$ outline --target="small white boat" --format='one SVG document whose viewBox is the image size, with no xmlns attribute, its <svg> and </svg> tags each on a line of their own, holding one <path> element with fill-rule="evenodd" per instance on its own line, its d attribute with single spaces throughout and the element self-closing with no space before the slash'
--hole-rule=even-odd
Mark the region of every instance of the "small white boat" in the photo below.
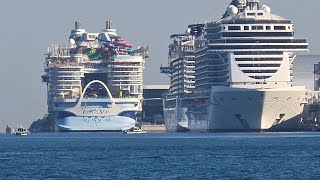
<svg viewBox="0 0 320 180">
<path fill-rule="evenodd" d="M 141 128 L 137 127 L 133 127 L 133 128 L 126 130 L 123 131 L 123 133 L 128 134 L 144 134 L 148 131 L 143 131 Z"/>
<path fill-rule="evenodd" d="M 18 128 L 16 132 L 13 134 L 16 135 L 24 136 L 28 135 L 28 133 L 27 129 L 21 127 L 19 128 Z"/>
</svg>

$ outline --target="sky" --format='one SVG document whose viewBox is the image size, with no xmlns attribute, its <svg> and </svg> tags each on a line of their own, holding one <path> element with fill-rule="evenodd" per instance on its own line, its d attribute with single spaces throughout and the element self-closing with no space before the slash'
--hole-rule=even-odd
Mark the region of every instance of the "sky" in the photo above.
<svg viewBox="0 0 320 180">
<path fill-rule="evenodd" d="M 200 0 L 196 1 L 176 0 L 134 0 L 113 1 L 107 0 L 51 0 L 6 0 L 1 2 L 0 11 L 0 50 L 1 54 L 0 77 L 0 133 L 5 130 L 6 124 L 14 128 L 20 125 L 27 127 L 34 121 L 42 117 L 47 112 L 46 97 L 46 85 L 41 82 L 41 77 L 44 73 L 44 54 L 51 43 L 65 43 L 76 20 L 81 21 L 83 27 L 92 32 L 98 32 L 105 27 L 105 20 L 111 20 L 114 27 L 118 29 L 118 34 L 127 41 L 137 46 L 148 44 L 150 48 L 150 57 L 147 61 L 144 78 L 144 84 L 148 85 L 161 84 L 169 84 L 167 76 L 159 74 L 159 66 L 167 64 L 168 46 L 170 42 L 169 35 L 176 33 L 183 33 L 189 24 L 200 23 L 210 19 L 219 19 L 226 9 L 231 0 Z M 317 19 L 313 22 L 312 18 L 317 18 L 320 1 L 316 0 L 305 0 L 303 4 L 298 0 L 260 0 L 261 4 L 270 6 L 273 13 L 294 21 L 296 37 L 307 38 L 310 45 L 310 54 L 320 54 L 320 45 L 319 24 Z"/>
</svg>

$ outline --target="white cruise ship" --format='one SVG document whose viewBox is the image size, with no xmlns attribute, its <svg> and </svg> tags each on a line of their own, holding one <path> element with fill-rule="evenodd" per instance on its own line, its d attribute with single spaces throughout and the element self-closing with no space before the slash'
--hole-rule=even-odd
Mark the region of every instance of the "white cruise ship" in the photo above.
<svg viewBox="0 0 320 180">
<path fill-rule="evenodd" d="M 181 107 L 180 102 L 180 97 L 185 94 L 193 92 L 195 85 L 195 65 L 194 44 L 195 36 L 191 35 L 188 30 L 183 34 L 174 34 L 169 37 L 173 41 L 169 46 L 168 63 L 168 67 L 161 67 L 160 69 L 162 73 L 167 74 L 170 78 L 170 87 L 168 93 L 165 97 L 163 103 L 164 116 L 166 128 L 167 131 L 188 131 L 188 118 L 186 114 L 187 108 Z"/>
<path fill-rule="evenodd" d="M 181 101 L 182 106 L 188 108 L 187 112 L 189 120 L 188 129 L 195 131 L 259 131 L 275 129 L 282 130 L 294 129 L 303 109 L 305 94 L 305 87 L 292 87 L 292 63 L 297 52 L 308 52 L 308 44 L 306 39 L 294 39 L 294 31 L 293 22 L 272 13 L 271 8 L 265 5 L 261 6 L 258 0 L 233 0 L 223 17 L 217 21 L 208 21 L 202 24 L 190 25 L 191 31 L 196 36 L 195 45 L 195 90 L 193 94 L 187 94 Z"/>
<path fill-rule="evenodd" d="M 142 111 L 143 89 L 143 71 L 146 57 L 147 45 L 137 49 L 133 49 L 133 45 L 123 40 L 117 33 L 116 29 L 111 28 L 111 22 L 107 20 L 105 29 L 98 33 L 90 33 L 80 27 L 80 23 L 76 22 L 67 43 L 52 45 L 46 54 L 45 63 L 45 70 L 46 74 L 42 76 L 43 81 L 47 83 L 47 100 L 49 113 L 55 114 L 56 131 L 120 131 L 134 127 L 137 119 L 137 114 Z"/>
</svg>

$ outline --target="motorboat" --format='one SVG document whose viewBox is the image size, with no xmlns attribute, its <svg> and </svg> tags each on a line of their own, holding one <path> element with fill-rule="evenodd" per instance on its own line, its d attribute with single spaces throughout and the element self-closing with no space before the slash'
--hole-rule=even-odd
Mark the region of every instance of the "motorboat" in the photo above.
<svg viewBox="0 0 320 180">
<path fill-rule="evenodd" d="M 27 129 L 23 128 L 24 127 L 19 127 L 15 133 L 13 134 L 16 135 L 24 136 L 28 135 L 28 133 Z"/>
<path fill-rule="evenodd" d="M 128 134 L 144 134 L 148 131 L 144 131 L 140 128 L 138 127 L 134 127 L 123 131 L 123 133 Z"/>
</svg>

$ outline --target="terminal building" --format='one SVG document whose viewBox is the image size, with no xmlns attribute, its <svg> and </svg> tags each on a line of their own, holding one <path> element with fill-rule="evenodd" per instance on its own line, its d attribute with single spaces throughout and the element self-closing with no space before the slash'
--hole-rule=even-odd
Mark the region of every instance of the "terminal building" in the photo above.
<svg viewBox="0 0 320 180">
<path fill-rule="evenodd" d="M 320 87 L 320 55 L 298 55 L 293 64 L 293 85 L 300 86 L 305 86 L 307 90 L 304 105 L 305 103 L 304 109 L 301 120 L 300 129 L 308 131 L 319 131 L 320 125 L 320 91 L 319 93 Z"/>
<path fill-rule="evenodd" d="M 316 91 L 320 91 L 320 62 L 316 62 L 318 63 L 314 64 L 314 90 Z"/>
<path fill-rule="evenodd" d="M 319 91 L 319 86 L 320 85 L 316 86 L 317 77 L 320 77 L 320 68 L 319 64 L 320 60 L 320 55 L 298 55 L 295 59 L 293 63 L 293 86 L 306 86 L 307 91 Z"/>
<path fill-rule="evenodd" d="M 144 101 L 143 99 L 142 114 L 141 120 L 143 123 L 154 124 L 164 124 L 163 105 L 163 99 L 164 95 L 168 92 L 169 86 L 170 85 L 144 85 L 143 90 L 143 95 Z"/>
</svg>

